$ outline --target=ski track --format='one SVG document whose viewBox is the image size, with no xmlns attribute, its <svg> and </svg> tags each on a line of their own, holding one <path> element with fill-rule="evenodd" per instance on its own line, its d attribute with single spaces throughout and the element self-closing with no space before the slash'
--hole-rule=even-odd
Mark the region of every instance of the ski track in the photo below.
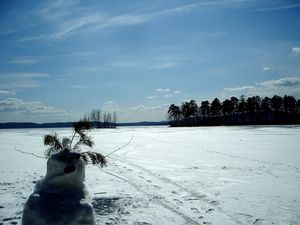
<svg viewBox="0 0 300 225">
<path fill-rule="evenodd" d="M 242 224 L 244 223 L 231 215 L 227 213 L 220 207 L 218 207 L 218 202 L 210 199 L 204 194 L 193 191 L 176 183 L 170 179 L 157 174 L 141 166 L 123 159 L 114 156 L 113 159 L 121 163 L 122 164 L 116 166 L 120 168 L 126 169 L 131 172 L 132 176 L 126 178 L 122 177 L 118 177 L 130 185 L 140 192 L 141 192 L 151 199 L 154 199 L 156 203 L 179 216 L 187 222 L 187 224 L 213 224 L 206 219 L 207 215 L 217 213 L 219 217 L 221 213 L 226 221 L 230 221 L 230 224 Z M 167 185 L 167 190 L 170 196 L 163 196 L 159 194 Z M 195 202 L 202 206 L 199 208 L 195 207 Z M 123 176 L 122 171 L 117 172 Z M 179 192 L 183 196 L 178 195 Z"/>
</svg>

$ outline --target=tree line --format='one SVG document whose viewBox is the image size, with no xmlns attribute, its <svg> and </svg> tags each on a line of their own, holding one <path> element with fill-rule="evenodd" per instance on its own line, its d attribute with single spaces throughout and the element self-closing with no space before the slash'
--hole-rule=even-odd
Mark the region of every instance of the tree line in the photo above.
<svg viewBox="0 0 300 225">
<path fill-rule="evenodd" d="M 88 121 L 90 121 L 92 127 L 95 128 L 116 128 L 117 124 L 117 115 L 115 111 L 113 113 L 103 112 L 102 114 L 102 111 L 98 109 L 94 109 L 89 113 L 85 114 L 84 119 Z"/>
<path fill-rule="evenodd" d="M 217 97 L 211 102 L 207 100 L 201 102 L 199 106 L 194 99 L 188 102 L 183 102 L 180 106 L 173 104 L 168 108 L 168 117 L 171 126 L 192 126 L 225 125 L 251 125 L 286 124 L 300 124 L 300 99 L 297 100 L 295 97 L 286 95 L 283 97 L 275 95 L 271 98 L 267 97 L 262 98 L 259 96 L 246 97 L 242 95 L 240 98 L 234 96 L 221 102 Z"/>
</svg>

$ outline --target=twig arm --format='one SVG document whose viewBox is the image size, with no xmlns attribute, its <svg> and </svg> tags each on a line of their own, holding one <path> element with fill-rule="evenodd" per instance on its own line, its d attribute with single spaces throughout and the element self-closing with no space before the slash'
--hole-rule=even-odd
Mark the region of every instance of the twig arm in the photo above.
<svg viewBox="0 0 300 225">
<path fill-rule="evenodd" d="M 15 147 L 15 151 L 17 151 L 21 153 L 31 155 L 36 157 L 39 158 L 48 159 L 46 157 L 37 155 L 33 153 L 23 151 L 16 148 Z"/>
<path fill-rule="evenodd" d="M 105 154 L 105 158 L 109 157 L 109 156 L 123 148 L 130 144 L 132 141 L 134 136 L 131 137 L 131 138 L 127 143 L 113 151 L 106 155 Z"/>
</svg>

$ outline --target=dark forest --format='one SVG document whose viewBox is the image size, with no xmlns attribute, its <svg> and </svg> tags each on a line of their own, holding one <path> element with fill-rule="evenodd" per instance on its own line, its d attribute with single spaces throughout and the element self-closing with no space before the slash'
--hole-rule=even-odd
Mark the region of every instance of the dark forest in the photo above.
<svg viewBox="0 0 300 225">
<path fill-rule="evenodd" d="M 188 102 L 183 102 L 180 106 L 172 104 L 168 110 L 168 117 L 171 126 L 175 127 L 186 126 L 207 126 L 230 125 L 270 125 L 293 124 L 300 124 L 300 99 L 297 100 L 295 97 L 286 95 L 283 97 L 275 95 L 271 98 L 267 97 L 262 98 L 259 96 L 254 96 L 246 98 L 244 95 L 239 98 L 234 96 L 221 102 L 217 97 L 211 102 L 204 100 L 198 105 L 196 101 L 192 100 Z"/>
</svg>

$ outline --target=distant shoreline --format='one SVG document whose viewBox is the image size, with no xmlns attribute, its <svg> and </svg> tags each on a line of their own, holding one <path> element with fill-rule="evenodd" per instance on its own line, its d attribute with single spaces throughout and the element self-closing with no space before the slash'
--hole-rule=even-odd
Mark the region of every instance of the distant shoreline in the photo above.
<svg viewBox="0 0 300 225">
<path fill-rule="evenodd" d="M 65 122 L 45 123 L 41 123 L 23 122 L 9 122 L 5 123 L 0 123 L 0 129 L 13 129 L 32 128 L 65 128 L 72 127 L 74 122 Z M 142 121 L 144 122 L 133 122 L 121 123 L 117 123 L 117 126 L 154 126 L 165 125 L 169 125 L 171 124 L 167 121 L 153 122 L 146 121 Z"/>
<path fill-rule="evenodd" d="M 289 123 L 283 124 L 238 124 L 224 125 L 226 124 L 220 125 L 212 125 L 190 126 L 171 126 L 171 125 L 168 121 L 152 122 L 145 121 L 141 122 L 137 122 L 119 123 L 118 122 L 117 127 L 134 126 L 169 126 L 173 128 L 180 127 L 210 127 L 231 126 L 300 126 L 300 124 L 287 124 Z M 0 130 L 7 129 L 29 129 L 50 128 L 68 128 L 72 127 L 73 123 L 74 122 L 65 122 L 49 123 L 45 123 L 17 122 L 10 122 L 6 123 L 0 123 Z M 101 129 L 108 129 L 106 128 L 98 128 Z"/>
</svg>

